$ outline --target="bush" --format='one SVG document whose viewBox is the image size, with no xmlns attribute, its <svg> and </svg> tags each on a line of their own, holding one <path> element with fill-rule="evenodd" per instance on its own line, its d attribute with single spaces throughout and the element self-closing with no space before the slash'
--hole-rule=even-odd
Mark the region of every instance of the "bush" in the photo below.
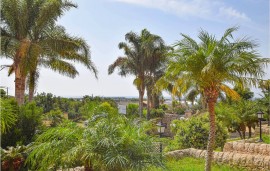
<svg viewBox="0 0 270 171">
<path fill-rule="evenodd" d="M 177 106 L 176 108 L 175 106 L 174 112 L 179 115 L 184 115 L 185 114 L 185 110 L 187 110 L 181 107 L 182 106 Z"/>
<path fill-rule="evenodd" d="M 17 144 L 21 144 L 26 145 L 31 142 L 37 130 L 41 127 L 42 123 L 41 119 L 42 113 L 42 108 L 37 107 L 35 103 L 31 102 L 21 106 L 16 114 L 17 120 L 15 124 L 11 127 L 7 133 L 2 134 L 1 138 L 1 146 L 2 148 L 6 148 L 8 146 L 14 146 Z M 14 105 L 12 101 L 10 102 Z"/>
<path fill-rule="evenodd" d="M 139 112 L 139 106 L 140 105 L 131 103 L 127 105 L 127 116 L 138 116 Z"/>
<path fill-rule="evenodd" d="M 166 104 L 162 104 L 158 107 L 161 109 L 165 111 L 169 109 L 169 106 Z"/>
<path fill-rule="evenodd" d="M 168 148 L 175 149 L 173 148 L 181 149 L 188 148 L 205 149 L 207 148 L 209 129 L 209 122 L 208 115 L 204 114 L 196 117 L 194 116 L 187 120 L 177 120 L 173 121 L 174 126 L 172 128 L 172 132 L 176 133 L 176 135 L 174 141 L 173 141 Z M 216 124 L 216 129 L 215 148 L 219 147 L 223 148 L 227 138 L 227 133 L 226 129 L 222 127 L 222 126 L 218 121 Z"/>
<path fill-rule="evenodd" d="M 152 118 L 163 117 L 165 113 L 162 109 L 151 109 L 150 114 L 150 118 Z"/>
</svg>

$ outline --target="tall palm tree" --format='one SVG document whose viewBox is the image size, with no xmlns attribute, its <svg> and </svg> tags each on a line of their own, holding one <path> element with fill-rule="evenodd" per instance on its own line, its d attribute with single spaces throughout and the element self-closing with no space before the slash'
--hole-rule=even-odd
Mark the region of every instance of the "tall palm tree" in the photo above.
<svg viewBox="0 0 270 171">
<path fill-rule="evenodd" d="M 136 77 L 134 81 L 134 84 L 137 88 L 139 92 L 139 113 L 140 117 L 142 117 L 143 109 L 143 98 L 145 91 L 145 82 L 147 69 L 148 65 L 147 61 L 149 57 L 153 55 L 154 49 L 153 51 L 154 44 L 158 44 L 159 45 L 163 44 L 163 40 L 160 37 L 150 33 L 148 30 L 144 29 L 145 30 L 142 30 L 140 36 L 133 32 L 130 32 L 125 35 L 125 38 L 127 42 L 128 43 L 124 42 L 119 43 L 119 49 L 123 49 L 126 56 L 122 57 L 118 57 L 118 58 L 114 63 L 110 65 L 108 69 L 108 73 L 111 74 L 114 72 L 115 68 L 119 68 L 119 75 L 124 76 L 130 75 L 134 75 Z"/>
<path fill-rule="evenodd" d="M 166 67 L 166 54 L 170 47 L 165 46 L 165 44 L 163 40 L 160 36 L 154 35 L 152 35 L 150 40 L 148 44 L 148 50 L 146 58 L 146 64 L 147 62 L 146 71 L 145 83 L 147 92 L 147 119 L 150 119 L 150 109 L 154 107 L 156 107 L 155 108 L 159 106 L 159 92 L 154 91 L 154 88 L 155 84 L 159 78 L 163 75 Z"/>
<path fill-rule="evenodd" d="M 88 61 L 84 64 L 95 71 L 94 67 L 91 68 L 91 62 L 89 58 L 89 50 L 84 41 L 78 38 L 71 37 L 66 34 L 59 32 L 62 29 L 55 25 L 56 20 L 67 10 L 73 7 L 76 7 L 76 5 L 67 0 L 52 1 L 38 0 L 2 0 L 1 21 L 1 46 L 2 52 L 1 57 L 9 58 L 13 60 L 13 64 L 10 67 L 9 74 L 13 72 L 15 73 L 15 96 L 18 103 L 23 105 L 24 101 L 24 94 L 27 75 L 30 73 L 37 76 L 39 61 L 46 56 L 54 57 L 54 59 L 46 60 L 55 63 L 49 68 L 60 71 L 67 71 L 59 68 L 55 65 L 62 66 L 65 66 L 61 68 L 68 68 L 73 69 L 73 76 L 75 71 L 73 66 L 66 62 L 65 59 L 83 61 Z M 57 33 L 61 33 L 58 36 Z"/>
<path fill-rule="evenodd" d="M 221 39 L 217 39 L 215 36 L 211 35 L 205 31 L 201 30 L 198 35 L 200 42 L 198 43 L 189 36 L 182 34 L 183 39 L 176 44 L 177 50 L 175 51 L 167 69 L 166 74 L 162 79 L 171 81 L 176 87 L 183 91 L 187 91 L 196 84 L 200 90 L 202 90 L 208 106 L 210 125 L 208 144 L 207 149 L 205 169 L 207 171 L 211 170 L 211 164 L 213 152 L 216 128 L 215 127 L 215 113 L 214 109 L 219 93 L 222 91 L 236 99 L 240 96 L 226 84 L 230 84 L 246 86 L 251 84 L 256 85 L 258 78 L 262 77 L 264 73 L 263 68 L 265 66 L 269 63 L 269 59 L 259 57 L 257 53 L 254 49 L 257 46 L 253 42 L 246 38 L 234 39 L 233 34 L 231 34 L 239 28 L 232 27 L 226 30 Z"/>
</svg>

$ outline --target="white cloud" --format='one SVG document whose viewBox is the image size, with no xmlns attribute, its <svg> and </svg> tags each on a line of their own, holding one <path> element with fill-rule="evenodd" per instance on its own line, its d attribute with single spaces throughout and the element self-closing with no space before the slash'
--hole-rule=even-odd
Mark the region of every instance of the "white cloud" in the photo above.
<svg viewBox="0 0 270 171">
<path fill-rule="evenodd" d="M 133 4 L 164 11 L 170 13 L 175 14 L 180 17 L 195 17 L 214 20 L 227 19 L 233 20 L 232 19 L 239 21 L 240 20 L 248 21 L 250 20 L 245 13 L 238 11 L 235 9 L 231 7 L 227 7 L 222 1 L 218 0 L 215 1 L 211 0 L 112 0 L 115 1 L 125 3 Z"/>
<path fill-rule="evenodd" d="M 250 21 L 250 17 L 249 19 L 246 14 L 242 12 L 240 12 L 236 10 L 231 7 L 222 7 L 219 9 L 220 15 L 227 17 L 229 19 L 235 19 L 239 20 Z"/>
</svg>

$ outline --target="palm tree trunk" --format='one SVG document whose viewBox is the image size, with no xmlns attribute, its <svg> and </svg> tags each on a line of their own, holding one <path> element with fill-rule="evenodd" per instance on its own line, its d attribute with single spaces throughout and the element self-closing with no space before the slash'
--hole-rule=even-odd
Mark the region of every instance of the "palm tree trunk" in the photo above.
<svg viewBox="0 0 270 171">
<path fill-rule="evenodd" d="M 92 168 L 91 160 L 90 163 L 86 162 L 85 161 L 85 165 L 84 168 L 85 166 L 85 171 L 94 171 L 93 166 Z"/>
<path fill-rule="evenodd" d="M 139 114 L 140 118 L 142 118 L 143 110 L 143 101 L 144 91 L 140 90 L 139 90 Z"/>
<path fill-rule="evenodd" d="M 215 145 L 215 135 L 216 131 L 215 116 L 215 106 L 219 93 L 218 89 L 217 91 L 214 85 L 213 87 L 207 88 L 204 91 L 204 96 L 206 100 L 208 109 L 210 125 L 209 135 L 208 140 L 207 150 L 205 158 L 206 158 L 205 167 L 205 171 L 211 171 L 211 164 L 213 156 L 213 152 Z"/>
<path fill-rule="evenodd" d="M 151 103 L 150 105 L 151 101 L 151 92 L 150 88 L 147 88 L 147 115 L 146 116 L 147 120 L 150 120 L 150 115 Z"/>
<path fill-rule="evenodd" d="M 154 93 L 152 101 L 153 105 L 154 108 L 157 109 L 159 108 L 160 104 L 159 99 L 159 95 L 156 93 Z"/>
<path fill-rule="evenodd" d="M 33 101 L 34 93 L 34 87 L 29 87 L 29 102 Z"/>
<path fill-rule="evenodd" d="M 15 69 L 15 98 L 18 104 L 20 105 L 24 104 L 24 98 L 25 88 L 26 76 L 23 75 L 22 71 L 20 66 L 18 65 Z"/>
<path fill-rule="evenodd" d="M 215 118 L 214 105 L 215 107 L 216 100 L 212 99 L 209 99 L 208 102 L 208 110 L 209 114 L 210 126 L 208 142 L 207 149 L 206 160 L 205 167 L 205 171 L 211 171 L 211 165 L 213 154 L 214 147 L 215 143 L 215 135 L 216 131 Z"/>
<path fill-rule="evenodd" d="M 35 87 L 35 81 L 36 83 L 35 76 L 35 70 L 33 73 L 33 71 L 29 73 L 29 99 L 28 99 L 30 103 L 32 100 L 33 100 Z"/>
</svg>

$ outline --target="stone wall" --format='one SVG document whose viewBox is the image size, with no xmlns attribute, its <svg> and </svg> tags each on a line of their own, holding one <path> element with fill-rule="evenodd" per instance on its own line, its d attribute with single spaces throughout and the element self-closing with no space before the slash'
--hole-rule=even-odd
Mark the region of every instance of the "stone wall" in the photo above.
<svg viewBox="0 0 270 171">
<path fill-rule="evenodd" d="M 236 141 L 234 142 L 229 142 L 224 145 L 223 151 L 226 152 L 235 152 L 243 154 L 245 153 L 246 154 L 261 155 L 265 155 L 270 156 L 270 144 L 256 143 L 245 143 Z"/>
<path fill-rule="evenodd" d="M 256 145 L 253 143 L 228 143 L 230 144 L 226 146 L 226 151 L 222 152 L 214 152 L 213 159 L 214 162 L 219 163 L 230 164 L 228 165 L 245 168 L 248 170 L 255 171 L 269 171 L 270 169 L 270 156 L 268 152 L 270 152 L 267 150 L 270 150 L 269 145 L 264 144 L 260 144 Z M 196 158 L 204 158 L 206 153 L 206 150 L 200 150 L 192 148 L 188 148 L 190 149 L 178 150 L 170 152 L 169 152 L 165 155 L 169 158 L 172 158 L 179 159 L 183 157 L 190 156 Z M 248 152 L 249 153 L 244 153 L 246 148 Z"/>
</svg>

